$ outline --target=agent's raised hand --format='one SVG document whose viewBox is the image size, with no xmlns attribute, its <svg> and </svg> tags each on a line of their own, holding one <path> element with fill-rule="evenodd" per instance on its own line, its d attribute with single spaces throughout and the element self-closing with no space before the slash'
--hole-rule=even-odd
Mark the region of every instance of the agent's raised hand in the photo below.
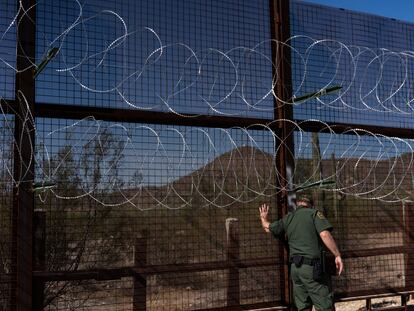
<svg viewBox="0 0 414 311">
<path fill-rule="evenodd" d="M 259 207 L 260 217 L 262 219 L 268 220 L 267 219 L 269 210 L 269 206 L 267 204 L 263 204 Z"/>
<path fill-rule="evenodd" d="M 269 227 L 270 223 L 268 219 L 269 206 L 266 204 L 262 204 L 259 208 L 260 217 L 263 229 L 266 231 L 264 232 L 270 232 Z"/>
</svg>

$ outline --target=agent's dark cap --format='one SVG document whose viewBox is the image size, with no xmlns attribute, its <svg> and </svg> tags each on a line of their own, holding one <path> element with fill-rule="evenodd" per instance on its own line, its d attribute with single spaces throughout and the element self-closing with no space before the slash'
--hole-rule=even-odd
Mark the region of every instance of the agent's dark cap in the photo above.
<svg viewBox="0 0 414 311">
<path fill-rule="evenodd" d="M 303 195 L 303 196 L 298 197 L 298 199 L 296 201 L 297 205 L 300 202 L 304 202 L 310 205 L 311 206 L 313 206 L 313 202 L 314 203 L 312 198 L 308 196 Z"/>
</svg>

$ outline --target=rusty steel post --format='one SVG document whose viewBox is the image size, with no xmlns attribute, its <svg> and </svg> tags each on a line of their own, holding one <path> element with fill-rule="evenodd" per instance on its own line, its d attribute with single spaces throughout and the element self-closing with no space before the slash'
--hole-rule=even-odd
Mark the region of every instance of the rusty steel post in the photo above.
<svg viewBox="0 0 414 311">
<path fill-rule="evenodd" d="M 283 43 L 290 37 L 289 0 L 270 0 L 271 23 L 273 72 L 274 93 L 278 96 L 274 100 L 274 118 L 280 120 L 282 119 L 293 120 L 293 110 L 292 105 L 286 103 L 290 101 L 292 96 L 291 58 L 290 51 Z M 277 197 L 278 217 L 281 218 L 294 208 L 292 197 L 287 190 L 291 189 L 294 167 L 294 145 L 293 128 L 291 124 L 284 122 L 275 124 L 272 128 L 276 133 L 280 139 L 279 146 L 275 146 L 277 150 L 276 159 L 276 164 L 279 175 L 278 181 L 278 187 L 286 190 L 278 192 Z M 280 279 L 281 299 L 286 305 L 290 306 L 292 301 L 289 278 L 288 255 L 288 250 L 281 246 L 279 249 L 281 262 L 280 269 Z"/>
<path fill-rule="evenodd" d="M 33 237 L 32 226 L 32 219 L 34 207 L 34 198 L 32 186 L 34 178 L 34 115 L 35 85 L 33 77 L 32 65 L 35 61 L 35 40 L 36 0 L 21 0 L 16 2 L 19 9 L 16 23 L 17 27 L 17 34 L 16 63 L 17 71 L 15 81 L 15 107 L 16 111 L 14 117 L 14 168 L 13 175 L 14 179 L 12 221 L 12 270 L 13 278 L 11 304 L 13 310 L 32 310 L 32 241 Z"/>
<path fill-rule="evenodd" d="M 405 202 L 403 202 L 402 205 L 404 233 L 404 246 L 406 250 L 405 261 L 405 287 L 412 289 L 414 286 L 414 257 L 411 250 L 414 245 L 414 204 Z"/>
<path fill-rule="evenodd" d="M 372 309 L 372 305 L 371 298 L 367 298 L 366 301 L 366 309 L 367 311 L 371 311 Z"/>
<path fill-rule="evenodd" d="M 407 304 L 409 295 L 402 295 L 400 296 L 401 300 L 401 306 L 404 307 L 404 311 L 407 311 L 408 310 L 408 306 Z"/>
<path fill-rule="evenodd" d="M 234 218 L 227 218 L 226 221 L 226 247 L 227 259 L 230 263 L 230 267 L 228 272 L 227 295 L 227 306 L 236 306 L 240 305 L 240 291 L 239 270 L 236 264 L 240 258 L 240 248 L 239 227 L 239 223 L 238 219 Z"/>
<path fill-rule="evenodd" d="M 147 282 L 146 277 L 141 274 L 135 273 L 133 280 L 133 311 L 146 311 Z M 134 267 L 139 269 L 140 268 L 145 268 L 147 265 L 147 249 L 148 241 L 147 243 L 148 235 L 148 231 L 144 230 L 143 229 L 141 237 L 135 239 L 134 254 Z"/>
<path fill-rule="evenodd" d="M 42 210 L 35 210 L 33 220 L 33 270 L 38 271 L 46 271 L 46 256 L 45 252 L 46 242 L 46 212 Z M 40 279 L 33 278 L 33 311 L 42 311 L 44 302 L 45 281 Z"/>
</svg>

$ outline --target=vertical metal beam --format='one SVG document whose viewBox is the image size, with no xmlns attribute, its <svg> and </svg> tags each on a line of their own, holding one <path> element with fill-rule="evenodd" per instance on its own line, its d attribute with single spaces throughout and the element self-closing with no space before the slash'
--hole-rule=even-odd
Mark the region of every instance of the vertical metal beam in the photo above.
<svg viewBox="0 0 414 311">
<path fill-rule="evenodd" d="M 409 295 L 401 295 L 401 306 L 403 306 L 405 311 L 409 310 L 408 309 L 408 304 L 407 306 L 408 298 Z"/>
<path fill-rule="evenodd" d="M 234 218 L 227 218 L 226 221 L 226 246 L 227 260 L 232 264 L 228 272 L 227 295 L 227 306 L 240 306 L 240 291 L 239 270 L 236 266 L 236 262 L 240 260 L 240 246 L 239 227 L 239 223 L 238 219 Z"/>
<path fill-rule="evenodd" d="M 414 246 L 414 204 L 405 202 L 403 202 L 402 206 L 404 233 L 404 246 L 408 249 Z M 412 290 L 414 286 L 414 255 L 409 251 L 405 256 L 405 286 L 407 289 Z"/>
<path fill-rule="evenodd" d="M 290 51 L 287 46 L 283 44 L 290 36 L 289 0 L 270 0 L 272 47 L 274 93 L 278 96 L 274 100 L 274 118 L 280 120 L 284 119 L 293 120 L 293 112 L 292 105 L 285 103 L 291 101 L 292 93 L 291 58 Z M 292 125 L 286 122 L 277 122 L 273 128 L 279 136 L 281 145 L 277 148 L 276 163 L 279 175 L 277 179 L 278 186 L 285 191 L 279 191 L 277 195 L 278 216 L 281 218 L 294 208 L 292 198 L 287 190 L 291 189 L 294 167 L 294 158 L 293 129 Z M 287 305 L 291 305 L 291 294 L 289 278 L 288 255 L 288 251 L 282 247 L 280 247 L 281 264 L 280 268 L 281 284 L 281 298 Z"/>
<path fill-rule="evenodd" d="M 372 305 L 371 298 L 367 298 L 366 301 L 366 310 L 368 311 L 372 311 Z"/>
<path fill-rule="evenodd" d="M 12 220 L 13 224 L 13 236 L 12 255 L 13 263 L 12 270 L 13 280 L 12 310 L 32 310 L 32 218 L 34 206 L 34 198 L 32 188 L 32 184 L 34 177 L 34 120 L 33 116 L 35 95 L 35 86 L 32 74 L 32 65 L 35 61 L 35 0 L 21 0 L 16 2 L 19 9 L 17 21 L 17 36 L 16 63 L 17 71 L 15 83 L 15 99 L 16 105 L 14 137 L 14 169 L 13 173 L 14 179 Z"/>
<path fill-rule="evenodd" d="M 133 311 L 146 311 L 147 287 L 147 281 L 146 276 L 135 274 L 133 282 Z M 141 237 L 135 239 L 134 258 L 134 266 L 137 268 L 145 268 L 147 264 L 147 258 L 148 234 L 148 230 L 143 230 L 141 236 Z"/>
<path fill-rule="evenodd" d="M 46 244 L 46 212 L 42 210 L 34 210 L 33 221 L 33 270 L 38 271 L 46 271 L 46 256 L 45 252 Z M 40 279 L 33 279 L 33 294 L 32 305 L 33 311 L 41 311 L 43 310 L 45 294 L 45 281 Z"/>
</svg>

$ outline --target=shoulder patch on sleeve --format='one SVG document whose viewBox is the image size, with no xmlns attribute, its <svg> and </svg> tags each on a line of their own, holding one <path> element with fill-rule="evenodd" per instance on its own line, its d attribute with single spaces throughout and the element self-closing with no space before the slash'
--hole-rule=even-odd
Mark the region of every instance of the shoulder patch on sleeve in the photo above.
<svg viewBox="0 0 414 311">
<path fill-rule="evenodd" d="M 325 219 L 325 217 L 322 212 L 318 211 L 317 214 L 318 218 L 323 219 Z"/>
</svg>

